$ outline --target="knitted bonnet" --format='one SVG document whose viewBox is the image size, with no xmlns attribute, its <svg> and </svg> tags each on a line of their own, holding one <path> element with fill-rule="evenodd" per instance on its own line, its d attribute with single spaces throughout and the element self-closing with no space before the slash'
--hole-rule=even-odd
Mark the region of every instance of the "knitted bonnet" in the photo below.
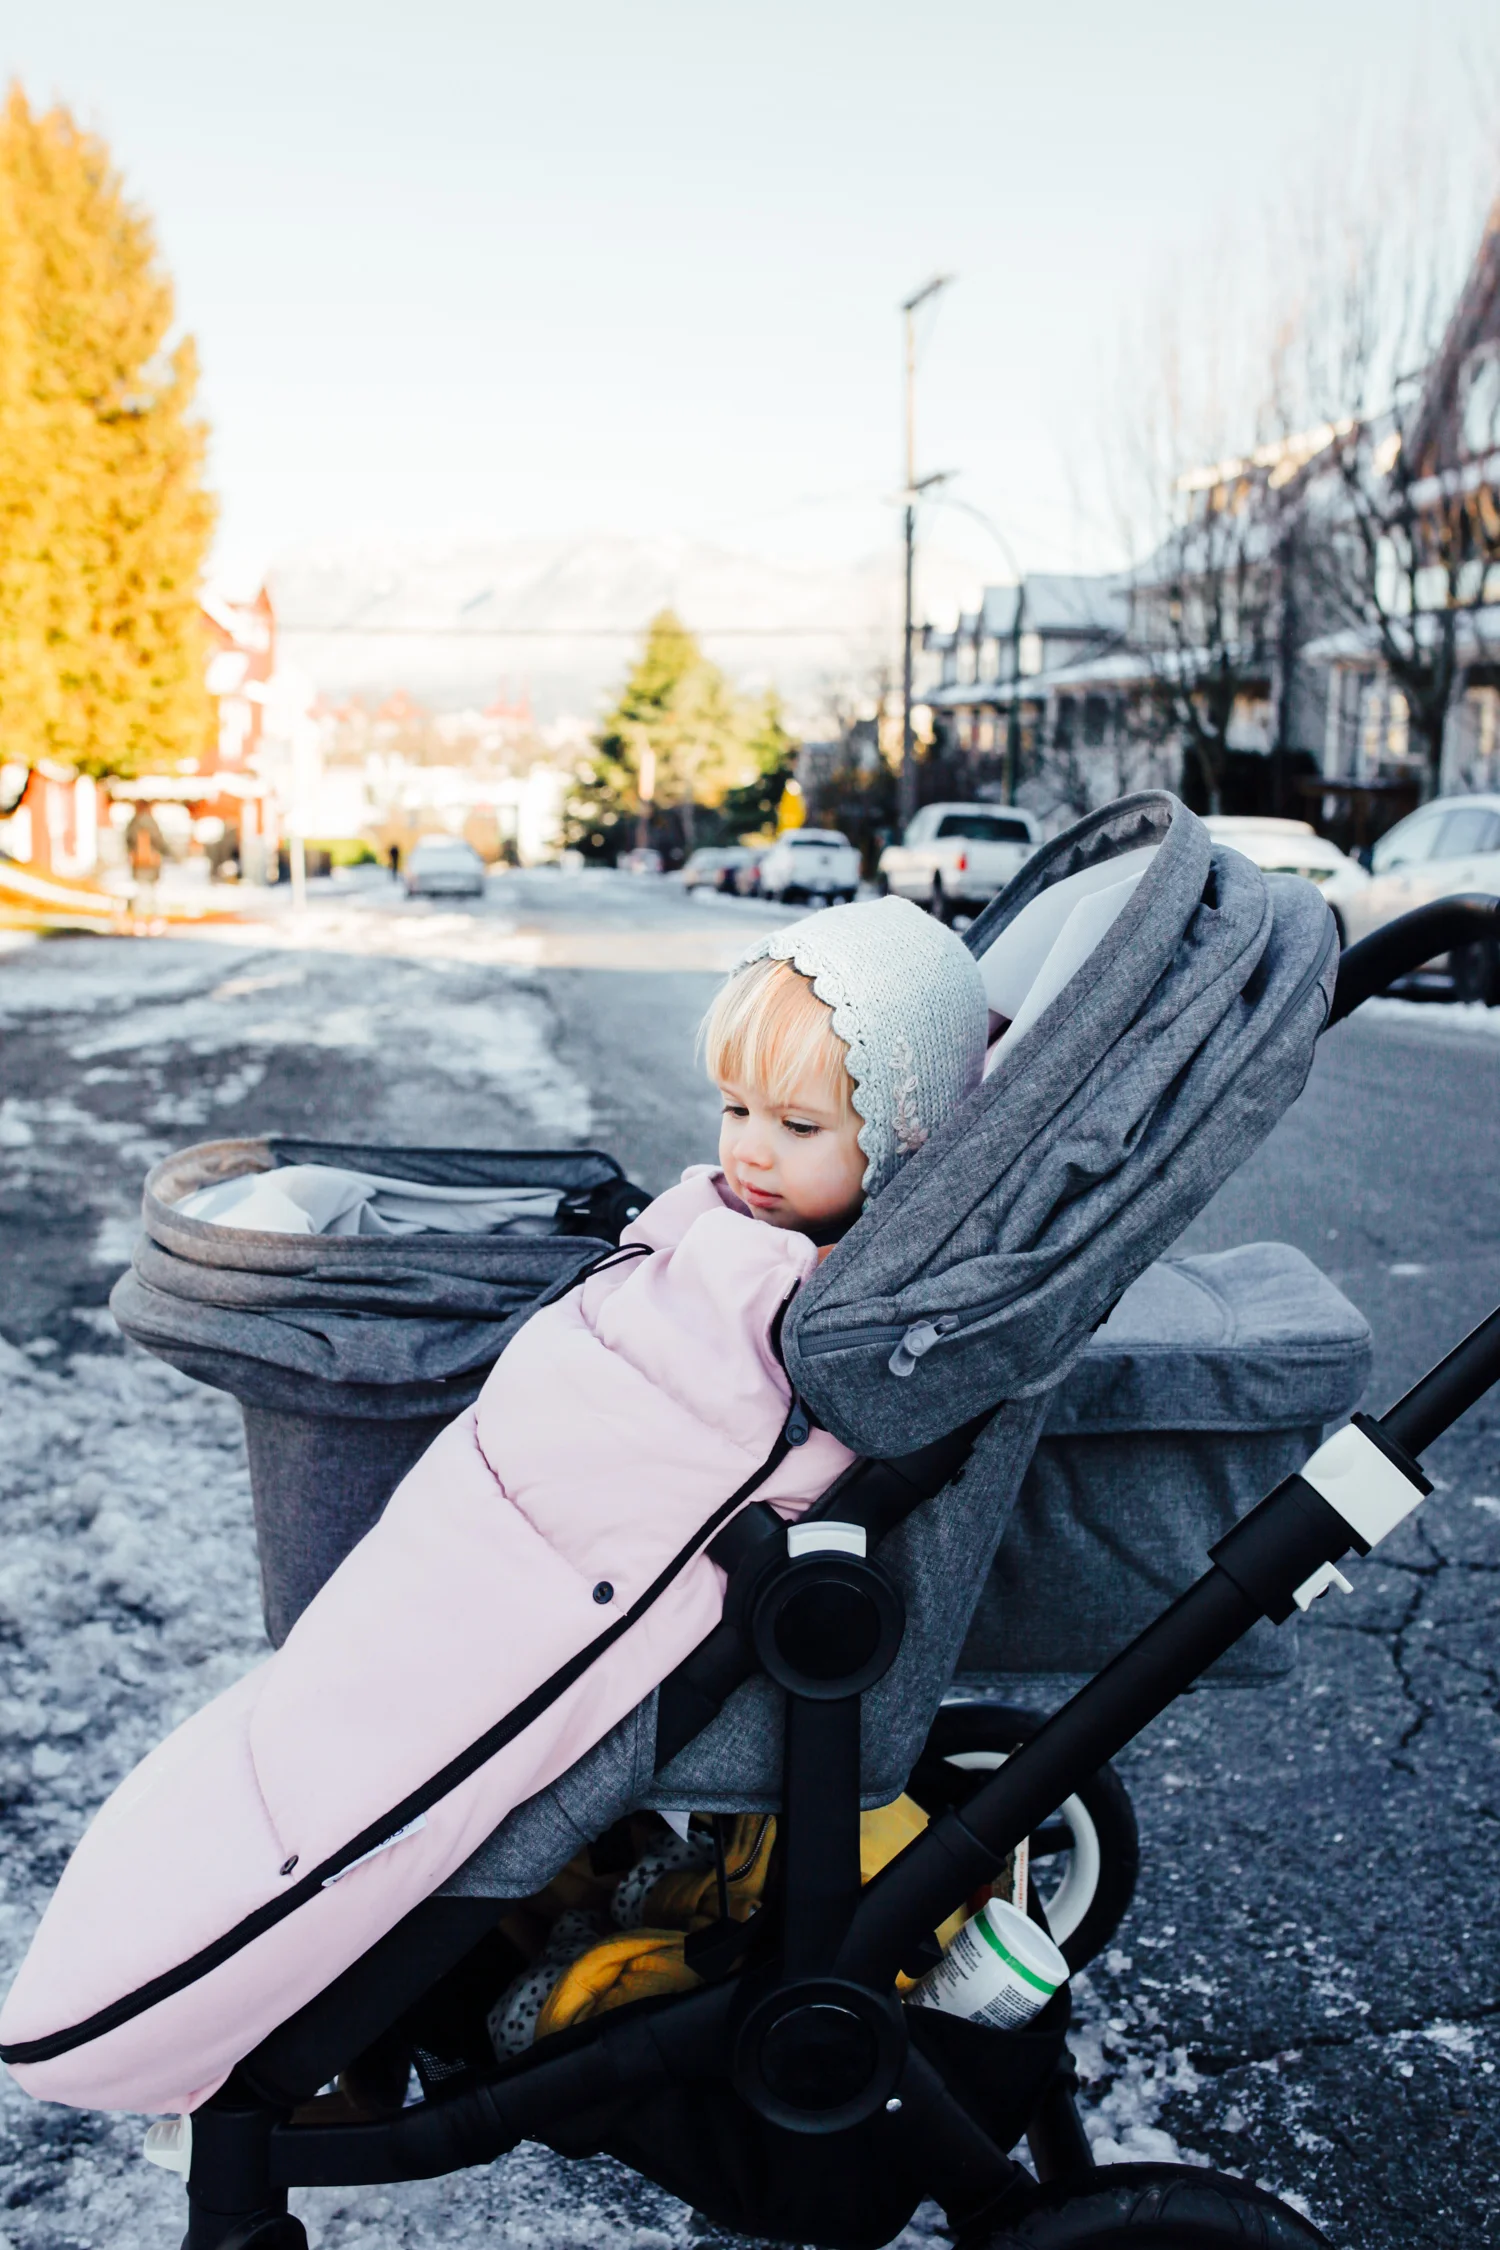
<svg viewBox="0 0 1500 2250">
<path fill-rule="evenodd" d="M 870 1198 L 888 1184 L 899 1167 L 956 1109 L 983 1076 L 989 1010 L 978 964 L 957 935 L 908 900 L 888 898 L 826 908 L 763 938 L 743 954 L 734 974 L 765 958 L 787 961 L 811 982 L 815 995 L 831 1008 L 833 1030 L 846 1045 L 854 1108 L 863 1121 L 857 1143 L 868 1159 L 862 1190 Z"/>
</svg>

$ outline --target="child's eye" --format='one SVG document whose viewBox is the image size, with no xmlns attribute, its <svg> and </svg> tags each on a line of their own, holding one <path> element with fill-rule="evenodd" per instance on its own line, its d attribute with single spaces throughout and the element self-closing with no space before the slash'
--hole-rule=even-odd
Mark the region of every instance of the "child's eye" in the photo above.
<svg viewBox="0 0 1500 2250">
<path fill-rule="evenodd" d="M 815 1135 L 820 1129 L 817 1125 L 803 1120 L 783 1119 L 784 1128 L 799 1138 L 809 1138 Z"/>
<path fill-rule="evenodd" d="M 723 1105 L 722 1115 L 744 1118 L 749 1114 L 746 1105 L 737 1104 L 726 1100 Z"/>
</svg>

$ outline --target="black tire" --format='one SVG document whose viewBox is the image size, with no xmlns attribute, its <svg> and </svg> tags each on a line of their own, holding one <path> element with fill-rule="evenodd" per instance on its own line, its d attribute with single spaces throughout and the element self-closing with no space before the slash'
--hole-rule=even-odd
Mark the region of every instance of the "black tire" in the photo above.
<svg viewBox="0 0 1500 2250">
<path fill-rule="evenodd" d="M 1326 2235 L 1289 2206 L 1253 2184 L 1189 2166 L 1133 2164 L 1105 2166 L 1081 2180 L 1044 2187 L 1040 2206 L 1016 2225 L 984 2235 L 962 2238 L 960 2250 L 1220 2250 L 1332 2250 Z"/>
<path fill-rule="evenodd" d="M 885 897 L 890 895 L 890 885 L 888 876 L 881 871 L 875 878 L 875 886 L 878 896 Z"/>
<path fill-rule="evenodd" d="M 1112 1940 L 1132 1902 L 1139 1868 L 1139 1836 L 1131 1798 L 1113 1768 L 1107 1765 L 1086 1779 L 1069 1801 L 1079 1832 L 1079 1848 L 1069 1855 L 1068 1871 L 1059 1886 L 1051 1883 L 1047 1856 L 1035 1855 L 1032 1881 L 1045 1912 L 1048 1902 L 1063 1907 L 1057 1941 L 1072 1971 L 1082 1968 Z M 952 1758 L 1011 1752 L 1040 1728 L 1041 1715 L 1018 1707 L 980 1703 L 945 1705 L 940 1709 L 908 1786 L 909 1793 L 932 1815 L 950 1803 L 960 1807 L 988 1777 L 984 1771 L 964 1771 L 946 1763 Z M 1081 1880 L 1082 1894 L 1065 1899 L 1075 1872 Z M 1091 1877 L 1086 1866 L 1097 1854 L 1097 1868 Z M 1092 1830 L 1092 1840 L 1084 1832 L 1085 1821 Z M 1058 1815 L 1065 1830 L 1070 1818 Z"/>
<path fill-rule="evenodd" d="M 944 890 L 941 877 L 934 876 L 929 905 L 929 910 L 935 919 L 946 925 L 951 921 L 951 907 Z"/>
<path fill-rule="evenodd" d="M 1454 1000 L 1464 1002 L 1480 1002 L 1489 1007 L 1500 1005 L 1500 950 L 1493 943 L 1481 941 L 1456 949 L 1450 957 Z"/>
</svg>

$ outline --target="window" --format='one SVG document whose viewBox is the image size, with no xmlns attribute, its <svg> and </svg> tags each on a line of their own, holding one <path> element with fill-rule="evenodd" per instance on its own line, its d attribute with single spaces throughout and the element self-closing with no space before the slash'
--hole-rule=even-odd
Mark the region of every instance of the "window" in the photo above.
<svg viewBox="0 0 1500 2250">
<path fill-rule="evenodd" d="M 1450 810 L 1443 819 L 1433 856 L 1442 859 L 1464 857 L 1500 849 L 1500 815 L 1481 807 Z"/>
<path fill-rule="evenodd" d="M 1470 456 L 1483 456 L 1500 444 L 1500 346 L 1490 342 L 1472 354 L 1465 371 L 1462 411 L 1462 433 L 1464 449 Z"/>
<path fill-rule="evenodd" d="M 1099 747 L 1104 743 L 1108 727 L 1109 711 L 1109 700 L 1104 694 L 1092 693 L 1085 696 L 1083 712 L 1083 743 L 1089 747 Z"/>
<path fill-rule="evenodd" d="M 1030 833 L 1023 821 L 998 815 L 978 812 L 947 813 L 941 819 L 937 832 L 939 839 L 961 839 L 985 843 L 1030 844 Z"/>
<path fill-rule="evenodd" d="M 1432 857 L 1440 829 L 1447 817 L 1446 813 L 1431 808 L 1399 824 L 1375 845 L 1371 860 L 1372 873 L 1379 875 L 1424 862 Z"/>
</svg>

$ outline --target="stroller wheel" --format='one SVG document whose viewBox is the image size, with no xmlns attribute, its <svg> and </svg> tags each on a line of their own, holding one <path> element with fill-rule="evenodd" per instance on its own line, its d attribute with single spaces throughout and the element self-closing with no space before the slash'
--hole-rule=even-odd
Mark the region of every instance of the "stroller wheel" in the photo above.
<svg viewBox="0 0 1500 2250">
<path fill-rule="evenodd" d="M 1139 1859 L 1138 1833 L 1131 1800 L 1117 1774 L 1107 1766 L 1092 1774 L 1031 1840 L 1032 1881 L 1048 1927 L 1073 1971 L 1092 1960 L 1113 1937 L 1133 1898 Z M 948 1803 L 959 1805 L 1043 1723 L 1040 1714 L 1016 1707 L 975 1703 L 941 1707 L 908 1788 L 929 1813 Z"/>
<path fill-rule="evenodd" d="M 1152 2164 L 1108 2165 L 1072 2184 L 1058 2183 L 1043 2189 L 1040 2205 L 1013 2227 L 962 2239 L 961 2250 L 1212 2250 L 1232 2245 L 1239 2250 L 1330 2250 L 1327 2236 L 1285 2203 L 1251 2184 L 1194 2167 Z"/>
</svg>

